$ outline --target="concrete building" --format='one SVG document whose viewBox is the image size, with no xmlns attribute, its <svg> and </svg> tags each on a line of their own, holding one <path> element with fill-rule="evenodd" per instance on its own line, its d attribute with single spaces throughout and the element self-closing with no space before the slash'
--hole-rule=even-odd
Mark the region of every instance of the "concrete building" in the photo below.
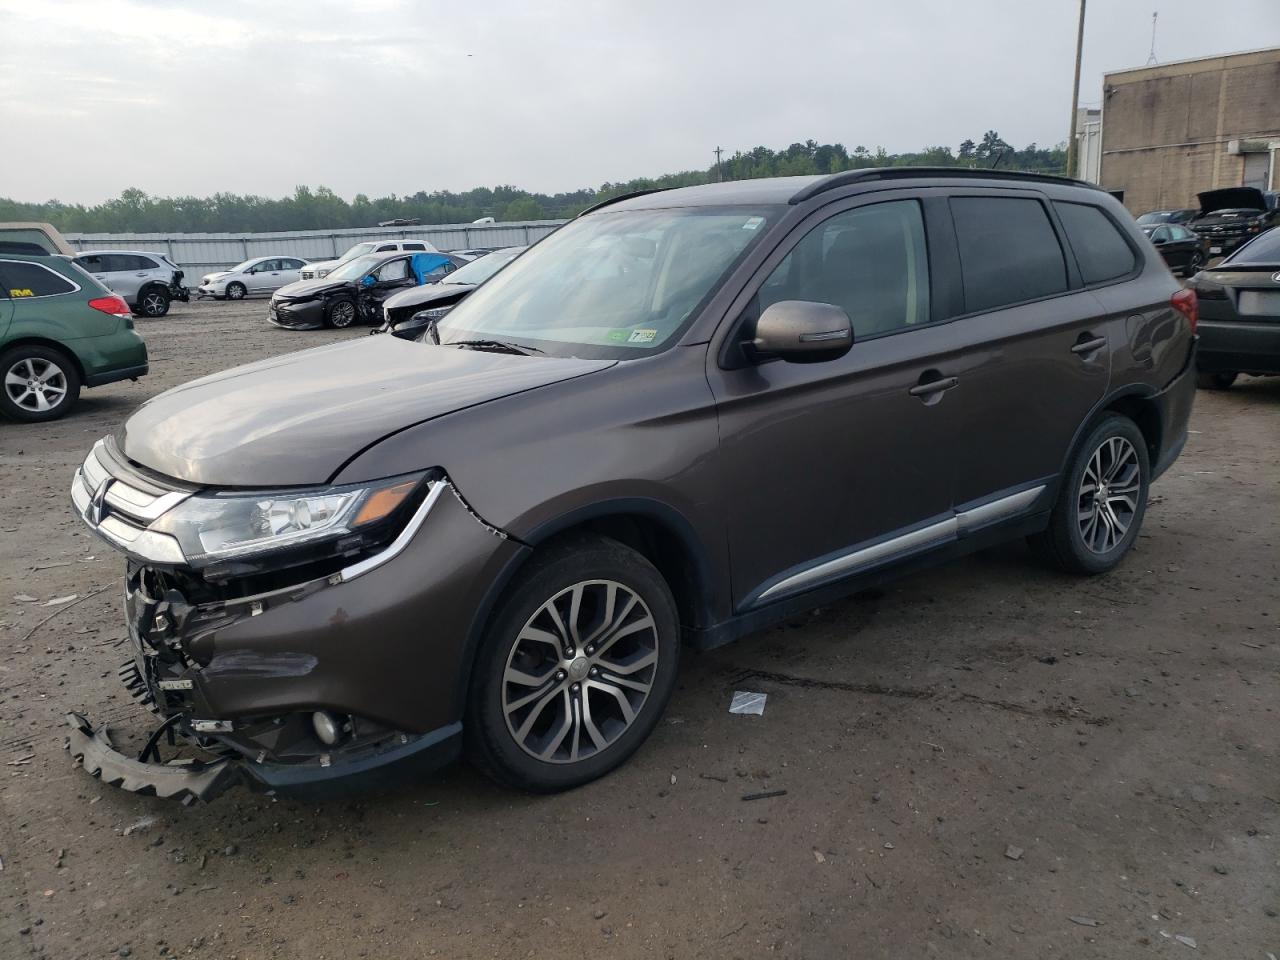
<svg viewBox="0 0 1280 960">
<path fill-rule="evenodd" d="M 1280 48 L 1148 66 L 1110 73 L 1104 76 L 1100 183 L 1111 191 L 1123 191 L 1124 203 L 1134 213 L 1155 209 L 1196 206 L 1196 194 L 1207 189 L 1247 185 L 1266 190 L 1280 189 Z"/>
<path fill-rule="evenodd" d="M 1077 168 L 1073 175 L 1077 178 L 1092 183 L 1100 183 L 1101 167 L 1102 114 L 1101 108 L 1088 108 L 1082 107 L 1077 110 L 1076 142 L 1077 146 Z"/>
</svg>

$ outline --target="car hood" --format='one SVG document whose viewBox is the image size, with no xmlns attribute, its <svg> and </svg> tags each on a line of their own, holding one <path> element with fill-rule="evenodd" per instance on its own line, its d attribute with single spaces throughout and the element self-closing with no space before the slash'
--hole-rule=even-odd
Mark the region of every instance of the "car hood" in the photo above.
<svg viewBox="0 0 1280 960">
<path fill-rule="evenodd" d="M 209 283 L 231 276 L 231 271 L 218 271 L 206 274 L 202 278 L 202 282 Z"/>
<path fill-rule="evenodd" d="M 325 291 L 350 286 L 354 289 L 354 284 L 350 281 L 333 280 L 326 278 L 319 278 L 315 279 L 295 281 L 280 288 L 273 294 L 273 299 L 301 299 L 315 296 Z"/>
<path fill-rule="evenodd" d="M 166 476 L 201 485 L 237 487 L 300 486 L 326 484 L 350 458 L 388 435 L 423 422 L 496 399 L 607 369 L 617 361 L 521 356 L 421 344 L 386 336 L 348 341 L 268 359 L 206 377 L 165 392 L 142 405 L 122 426 L 116 441 L 129 459 Z M 423 450 L 422 468 L 433 467 L 430 450 Z"/>
<path fill-rule="evenodd" d="M 331 270 L 341 262 L 337 260 L 326 260 L 324 261 L 313 261 L 306 264 L 302 269 L 307 270 L 322 269 Z"/>
<path fill-rule="evenodd" d="M 1207 191 L 1197 194 L 1201 206 L 1200 215 L 1202 217 L 1214 212 L 1227 209 L 1242 209 L 1266 211 L 1266 203 L 1263 193 L 1255 187 L 1233 187 Z"/>
<path fill-rule="evenodd" d="M 389 311 L 426 304 L 463 295 L 475 288 L 473 284 L 451 284 L 447 282 L 440 282 L 420 286 L 401 291 L 387 298 L 383 303 L 384 309 Z"/>
</svg>

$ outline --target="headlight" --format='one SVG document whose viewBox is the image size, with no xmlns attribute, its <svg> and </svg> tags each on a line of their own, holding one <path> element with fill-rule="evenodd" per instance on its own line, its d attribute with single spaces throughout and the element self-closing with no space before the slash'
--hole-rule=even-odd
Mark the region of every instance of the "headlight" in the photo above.
<svg viewBox="0 0 1280 960">
<path fill-rule="evenodd" d="M 424 310 L 415 314 L 414 318 L 428 321 L 441 319 L 452 310 L 452 306 Z"/>
<path fill-rule="evenodd" d="M 179 542 L 189 565 L 198 568 L 223 560 L 242 558 L 290 548 L 332 543 L 337 552 L 355 552 L 386 536 L 389 522 L 422 486 L 422 475 L 398 477 L 372 484 L 326 488 L 307 491 L 285 490 L 243 494 L 218 493 L 194 496 L 182 502 L 152 524 L 151 529 L 171 535 Z"/>
</svg>

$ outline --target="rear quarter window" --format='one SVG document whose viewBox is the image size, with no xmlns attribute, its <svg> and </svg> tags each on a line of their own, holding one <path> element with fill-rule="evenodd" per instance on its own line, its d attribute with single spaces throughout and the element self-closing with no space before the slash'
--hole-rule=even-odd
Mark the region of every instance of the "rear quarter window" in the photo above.
<svg viewBox="0 0 1280 960">
<path fill-rule="evenodd" d="M 1066 268 L 1062 250 L 1045 207 L 1037 199 L 1008 197 L 953 197 L 950 203 L 960 255 L 966 312 L 984 311 L 1065 292 L 1067 288 Z"/>
<path fill-rule="evenodd" d="M 1117 226 L 1100 208 L 1086 204 L 1054 201 L 1054 205 L 1080 269 L 1083 281 L 1088 284 L 1110 281 L 1130 274 L 1137 266 L 1136 255 Z M 1178 227 L 1165 227 L 1155 232 L 1157 237 L 1177 238 Z"/>
<path fill-rule="evenodd" d="M 41 264 L 16 261 L 0 261 L 0 277 L 3 281 L 6 295 L 11 299 L 17 300 L 60 295 L 72 292 L 78 287 L 68 279 Z"/>
</svg>

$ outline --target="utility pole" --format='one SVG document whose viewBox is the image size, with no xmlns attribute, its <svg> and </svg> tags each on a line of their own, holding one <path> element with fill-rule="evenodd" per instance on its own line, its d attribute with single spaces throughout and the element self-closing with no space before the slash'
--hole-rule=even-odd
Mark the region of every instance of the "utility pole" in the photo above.
<svg viewBox="0 0 1280 960">
<path fill-rule="evenodd" d="M 718 182 L 723 180 L 721 165 L 721 159 L 722 149 L 718 145 L 714 150 L 716 158 L 716 178 Z"/>
<path fill-rule="evenodd" d="M 1073 89 L 1070 123 L 1070 131 L 1067 146 L 1067 164 L 1066 176 L 1075 177 L 1075 172 L 1077 148 L 1077 122 L 1083 39 L 1085 19 L 1086 0 L 1080 0 L 1080 7 L 1075 61 Z"/>
</svg>

